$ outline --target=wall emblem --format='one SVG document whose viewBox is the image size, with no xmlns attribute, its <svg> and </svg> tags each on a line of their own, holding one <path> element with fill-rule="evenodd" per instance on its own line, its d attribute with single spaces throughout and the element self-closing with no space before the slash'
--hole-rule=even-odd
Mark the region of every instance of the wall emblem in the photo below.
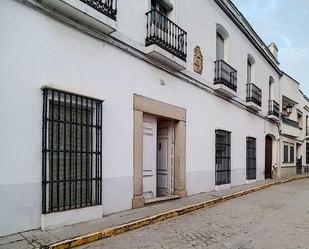
<svg viewBox="0 0 309 249">
<path fill-rule="evenodd" d="M 194 57 L 193 62 L 194 72 L 199 73 L 197 74 L 202 74 L 203 70 L 203 54 L 202 56 L 201 50 L 199 46 L 196 46 L 194 49 Z"/>
</svg>

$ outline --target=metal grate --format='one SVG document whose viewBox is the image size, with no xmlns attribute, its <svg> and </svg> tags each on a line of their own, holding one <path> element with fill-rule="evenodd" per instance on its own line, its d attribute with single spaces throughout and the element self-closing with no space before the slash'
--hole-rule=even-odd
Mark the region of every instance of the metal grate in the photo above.
<svg viewBox="0 0 309 249">
<path fill-rule="evenodd" d="M 147 30 L 147 35 L 145 45 L 148 46 L 155 44 L 159 46 L 170 53 L 183 60 L 186 61 L 187 53 L 187 33 L 179 27 L 173 22 L 160 12 L 154 9 L 146 13 L 147 18 L 147 22 L 146 26 Z"/>
<path fill-rule="evenodd" d="M 231 89 L 234 91 L 237 91 L 237 71 L 232 67 L 228 64 L 222 60 L 219 60 L 215 61 L 215 75 L 214 84 L 222 84 Z"/>
<path fill-rule="evenodd" d="M 295 158 L 294 153 L 294 146 L 291 145 L 290 148 L 290 163 L 294 163 L 294 156 Z"/>
<path fill-rule="evenodd" d="M 256 138 L 251 137 L 247 137 L 246 142 L 246 178 L 247 180 L 251 180 L 256 179 Z"/>
<path fill-rule="evenodd" d="M 268 113 L 268 115 L 273 115 L 279 118 L 280 114 L 280 108 L 279 104 L 275 101 L 273 100 L 269 100 Z"/>
<path fill-rule="evenodd" d="M 227 131 L 220 130 L 216 130 L 216 160 L 215 175 L 215 179 L 216 185 L 218 185 L 227 184 L 231 182 L 231 133 Z"/>
<path fill-rule="evenodd" d="M 309 144 L 307 141 L 306 146 L 306 164 L 309 164 Z"/>
<path fill-rule="evenodd" d="M 102 204 L 102 101 L 92 98 L 66 92 L 46 87 L 43 87 L 43 94 L 42 157 L 42 213 L 46 213 L 62 211 Z"/>
<path fill-rule="evenodd" d="M 81 0 L 79 1 L 83 2 L 89 6 L 103 14 L 116 21 L 117 11 L 117 0 Z"/>
<path fill-rule="evenodd" d="M 251 83 L 247 83 L 246 88 L 246 100 L 247 102 L 251 101 L 261 107 L 262 95 L 262 90 L 255 85 L 256 84 Z"/>
</svg>

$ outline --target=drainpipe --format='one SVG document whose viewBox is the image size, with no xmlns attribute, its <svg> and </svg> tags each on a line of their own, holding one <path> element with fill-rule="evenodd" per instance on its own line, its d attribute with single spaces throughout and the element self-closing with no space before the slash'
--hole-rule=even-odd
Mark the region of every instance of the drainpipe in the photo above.
<svg viewBox="0 0 309 249">
<path fill-rule="evenodd" d="M 279 178 L 281 178 L 282 169 L 281 160 L 281 150 L 282 148 L 281 143 L 282 125 L 282 118 L 281 120 L 282 115 L 281 111 L 282 105 L 282 101 L 281 86 L 280 81 L 282 77 L 281 75 L 279 78 L 279 103 L 280 107 L 279 118 L 279 124 L 277 124 L 279 137 L 278 140 L 279 145 L 278 146 L 278 152 L 277 161 L 280 174 Z"/>
</svg>

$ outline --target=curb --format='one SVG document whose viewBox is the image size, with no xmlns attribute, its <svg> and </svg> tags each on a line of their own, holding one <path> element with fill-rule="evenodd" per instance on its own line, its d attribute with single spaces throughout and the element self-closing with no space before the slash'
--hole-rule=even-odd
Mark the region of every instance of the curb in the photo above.
<svg viewBox="0 0 309 249">
<path fill-rule="evenodd" d="M 245 190 L 228 195 L 220 197 L 210 200 L 198 203 L 175 209 L 148 217 L 138 220 L 108 228 L 104 229 L 100 231 L 80 236 L 70 239 L 62 241 L 56 243 L 51 245 L 41 246 L 41 249 L 67 249 L 79 246 L 93 242 L 98 240 L 107 238 L 115 236 L 125 232 L 133 230 L 156 223 L 185 214 L 201 209 L 211 207 L 219 203 L 239 197 L 266 189 L 276 185 L 278 185 L 302 179 L 309 178 L 309 175 L 303 175 L 305 176 L 292 177 L 287 179 L 281 180 Z"/>
</svg>

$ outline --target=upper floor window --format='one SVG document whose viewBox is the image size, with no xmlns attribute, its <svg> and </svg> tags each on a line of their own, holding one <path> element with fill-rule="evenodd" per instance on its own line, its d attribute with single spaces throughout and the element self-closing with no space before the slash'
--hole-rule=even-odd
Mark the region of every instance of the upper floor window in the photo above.
<svg viewBox="0 0 309 249">
<path fill-rule="evenodd" d="M 160 12 L 166 16 L 170 15 L 169 14 L 173 9 L 173 4 L 168 0 L 151 0 L 151 9 L 154 9 Z"/>
<path fill-rule="evenodd" d="M 247 83 L 253 83 L 253 69 L 255 62 L 254 58 L 250 55 L 248 55 L 247 62 Z"/>
<path fill-rule="evenodd" d="M 216 30 L 216 60 L 226 60 L 227 41 L 228 35 L 227 31 L 226 31 L 222 25 L 218 24 L 217 23 Z"/>
<path fill-rule="evenodd" d="M 274 98 L 273 94 L 273 90 L 274 80 L 272 76 L 270 76 L 269 79 L 269 100 L 273 100 Z"/>
<path fill-rule="evenodd" d="M 216 46 L 216 60 L 224 60 L 224 40 L 222 36 L 217 31 Z"/>
</svg>

